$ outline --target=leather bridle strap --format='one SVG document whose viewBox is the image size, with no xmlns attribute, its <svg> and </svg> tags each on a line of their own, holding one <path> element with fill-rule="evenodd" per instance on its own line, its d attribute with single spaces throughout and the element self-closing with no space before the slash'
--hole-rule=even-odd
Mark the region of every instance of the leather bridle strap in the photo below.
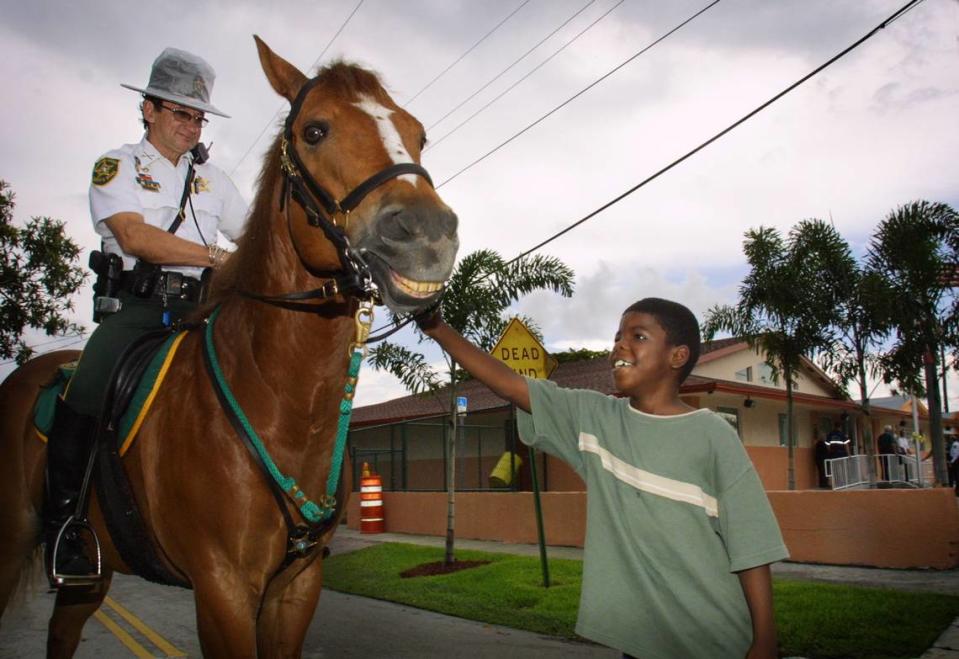
<svg viewBox="0 0 959 659">
<path fill-rule="evenodd" d="M 307 95 L 318 82 L 320 78 L 314 78 L 304 84 L 291 104 L 291 110 L 286 119 L 281 146 L 281 168 L 285 176 L 285 191 L 283 199 L 289 194 L 300 204 L 307 216 L 308 223 L 323 230 L 325 235 L 336 248 L 344 271 L 347 275 L 354 274 L 364 283 L 372 281 L 366 265 L 351 252 L 349 241 L 344 230 L 335 221 L 337 214 L 347 215 L 361 203 L 369 193 L 390 180 L 405 175 L 423 176 L 432 187 L 433 181 L 424 167 L 412 162 L 396 163 L 374 174 L 359 184 L 339 202 L 311 176 L 295 148 L 293 130 L 293 124 Z M 366 298 L 372 297 L 372 292 L 366 291 Z"/>
</svg>

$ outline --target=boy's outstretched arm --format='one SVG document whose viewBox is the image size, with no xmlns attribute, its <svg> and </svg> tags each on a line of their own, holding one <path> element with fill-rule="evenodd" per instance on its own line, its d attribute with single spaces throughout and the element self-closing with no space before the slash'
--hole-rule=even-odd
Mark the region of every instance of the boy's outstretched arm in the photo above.
<svg viewBox="0 0 959 659">
<path fill-rule="evenodd" d="M 434 339 L 455 361 L 459 365 L 498 395 L 513 403 L 526 412 L 530 412 L 529 390 L 526 380 L 504 364 L 479 349 L 467 340 L 454 329 L 445 323 L 438 314 L 418 321 L 421 330 L 428 336 Z"/>
<path fill-rule="evenodd" d="M 753 633 L 753 642 L 747 655 L 747 659 L 775 659 L 778 655 L 777 636 L 773 608 L 773 600 L 770 568 L 768 564 L 737 572 L 751 616 Z"/>
</svg>

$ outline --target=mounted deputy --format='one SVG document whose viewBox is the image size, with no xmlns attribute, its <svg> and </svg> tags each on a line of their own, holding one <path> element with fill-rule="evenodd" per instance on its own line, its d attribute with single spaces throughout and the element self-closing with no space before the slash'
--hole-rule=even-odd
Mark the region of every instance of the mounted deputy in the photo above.
<svg viewBox="0 0 959 659">
<path fill-rule="evenodd" d="M 44 533 L 48 571 L 64 576 L 59 582 L 79 583 L 95 578 L 96 570 L 85 553 L 79 528 L 65 528 L 54 556 L 57 535 L 74 512 L 110 374 L 123 350 L 143 333 L 175 324 L 198 305 L 207 273 L 222 264 L 228 253 L 217 245 L 218 230 L 234 241 L 243 233 L 248 206 L 224 171 L 206 162 L 207 152 L 199 140 L 209 114 L 228 117 L 209 103 L 215 74 L 206 60 L 187 52 L 167 47 L 154 62 L 147 87 L 122 86 L 143 94 L 140 110 L 146 131 L 140 142 L 109 151 L 95 163 L 89 194 L 91 216 L 95 229 L 102 237 L 102 251 L 91 254 L 91 267 L 96 271 L 94 318 L 101 323 L 88 342 L 64 398 L 58 399 L 54 424 L 48 435 L 47 490 Z"/>
</svg>

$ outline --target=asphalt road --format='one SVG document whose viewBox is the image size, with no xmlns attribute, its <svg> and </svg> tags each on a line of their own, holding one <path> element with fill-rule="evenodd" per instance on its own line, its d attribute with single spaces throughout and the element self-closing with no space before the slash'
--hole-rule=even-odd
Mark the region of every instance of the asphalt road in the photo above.
<svg viewBox="0 0 959 659">
<path fill-rule="evenodd" d="M 496 659 L 511 657 L 575 658 L 616 658 L 620 654 L 608 649 L 465 620 L 381 601 L 324 590 L 306 642 L 304 657 L 378 657 L 413 658 L 457 656 Z M 135 577 L 116 575 L 107 601 L 95 617 L 88 621 L 76 656 L 82 659 L 107 659 L 134 657 L 201 656 L 195 629 L 192 591 L 155 585 Z M 0 659 L 44 657 L 46 622 L 53 607 L 54 595 L 43 592 L 6 614 L 0 624 Z"/>
</svg>

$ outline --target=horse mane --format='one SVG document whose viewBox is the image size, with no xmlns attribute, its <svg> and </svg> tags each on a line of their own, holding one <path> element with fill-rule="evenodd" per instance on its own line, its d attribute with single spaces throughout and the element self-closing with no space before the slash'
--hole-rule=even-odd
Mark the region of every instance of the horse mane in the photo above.
<svg viewBox="0 0 959 659">
<path fill-rule="evenodd" d="M 255 187 L 255 194 L 245 231 L 237 242 L 237 249 L 213 278 L 208 302 L 197 312 L 200 318 L 208 316 L 215 307 L 238 290 L 240 281 L 262 281 L 264 271 L 274 265 L 254 256 L 263 253 L 264 247 L 272 240 L 275 229 L 271 223 L 273 212 L 273 199 L 272 194 L 282 175 L 280 168 L 280 153 L 285 117 L 280 123 L 278 132 L 266 154 Z M 355 98 L 361 95 L 367 95 L 388 106 L 396 106 L 384 88 L 378 74 L 359 65 L 342 60 L 337 60 L 317 71 L 315 78 L 319 79 L 315 86 L 324 92 L 347 98 Z"/>
</svg>

